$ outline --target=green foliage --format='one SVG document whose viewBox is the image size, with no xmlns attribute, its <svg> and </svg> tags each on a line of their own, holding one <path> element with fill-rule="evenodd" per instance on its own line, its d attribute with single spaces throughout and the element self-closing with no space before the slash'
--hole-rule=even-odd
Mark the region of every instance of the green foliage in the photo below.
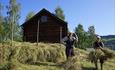
<svg viewBox="0 0 115 70">
<path fill-rule="evenodd" d="M 8 33 L 8 38 L 12 40 L 13 41 L 14 40 L 14 36 L 15 38 L 19 31 L 19 22 L 18 21 L 20 17 L 20 4 L 16 2 L 18 1 L 15 0 L 10 0 L 9 3 L 9 5 L 5 7 L 7 7 L 7 13 L 6 22 L 8 25 L 9 32 Z"/>
<path fill-rule="evenodd" d="M 80 24 L 77 25 L 79 26 L 75 28 L 75 33 L 77 34 L 78 38 L 78 42 L 75 46 L 80 48 L 85 49 L 85 43 L 86 37 L 85 36 L 85 32 L 82 25 Z"/>
<path fill-rule="evenodd" d="M 88 29 L 87 35 L 88 33 L 87 38 L 87 42 L 89 47 L 92 47 L 93 44 L 96 40 L 95 30 L 94 26 L 90 26 Z"/>
<path fill-rule="evenodd" d="M 108 39 L 104 39 L 102 40 L 106 42 L 109 41 L 114 41 L 115 39 L 115 38 L 112 38 Z"/>
<path fill-rule="evenodd" d="M 3 24 L 4 20 L 2 15 L 3 13 L 3 6 L 0 2 L 0 42 L 4 39 L 2 39 L 4 27 Z"/>
<path fill-rule="evenodd" d="M 111 48 L 109 49 L 115 50 L 115 38 L 104 38 L 102 39 L 106 47 Z"/>
<path fill-rule="evenodd" d="M 85 30 L 84 32 L 83 25 L 79 24 L 78 25 L 75 29 L 75 32 L 78 36 L 78 43 L 75 44 L 75 46 L 80 48 L 85 49 L 91 47 L 92 47 L 92 45 L 94 42 L 96 38 L 95 34 L 95 30 L 94 26 L 91 26 L 89 27 L 87 33 Z"/>
<path fill-rule="evenodd" d="M 91 35 L 95 35 L 95 30 L 94 26 L 90 26 L 88 29 L 88 33 Z"/>
<path fill-rule="evenodd" d="M 26 17 L 25 21 L 26 21 L 33 17 L 35 14 L 32 10 L 31 13 L 30 11 Z"/>
<path fill-rule="evenodd" d="M 63 20 L 65 20 L 65 15 L 64 17 L 63 10 L 59 7 L 58 6 L 55 10 L 55 15 L 59 18 Z"/>
<path fill-rule="evenodd" d="M 21 28 L 19 25 L 19 22 L 18 21 L 20 17 L 20 4 L 15 1 L 17 0 L 10 0 L 9 3 L 10 4 L 6 6 L 7 10 L 7 17 L 4 17 L 2 16 L 3 12 L 3 7 L 1 3 L 0 4 L 0 42 L 3 42 L 9 39 L 12 40 L 18 41 L 22 41 L 22 36 L 21 31 L 22 33 Z"/>
<path fill-rule="evenodd" d="M 18 26 L 18 31 L 14 36 L 14 40 L 20 42 L 24 41 L 23 40 L 22 36 L 23 38 L 23 31 L 21 26 Z"/>
<path fill-rule="evenodd" d="M 3 37 L 3 30 L 4 28 L 2 23 L 0 21 L 0 43 L 3 39 L 2 40 Z"/>
</svg>

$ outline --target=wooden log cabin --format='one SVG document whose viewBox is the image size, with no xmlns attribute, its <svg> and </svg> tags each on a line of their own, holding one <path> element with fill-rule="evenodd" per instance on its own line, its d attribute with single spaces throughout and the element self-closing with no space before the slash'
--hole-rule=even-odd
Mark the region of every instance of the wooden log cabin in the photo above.
<svg viewBox="0 0 115 70">
<path fill-rule="evenodd" d="M 48 11 L 49 10 L 43 9 L 41 11 L 37 13 L 37 14 L 27 21 L 22 25 L 23 31 L 23 41 L 30 42 L 42 42 L 55 43 L 59 43 L 62 38 L 67 35 L 67 30 L 68 32 L 67 27 L 67 22 L 64 21 L 60 19 L 56 16 Z"/>
</svg>

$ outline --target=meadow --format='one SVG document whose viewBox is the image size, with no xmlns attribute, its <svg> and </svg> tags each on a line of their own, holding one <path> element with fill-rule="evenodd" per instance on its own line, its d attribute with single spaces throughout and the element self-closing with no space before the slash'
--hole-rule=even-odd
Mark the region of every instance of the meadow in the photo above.
<svg viewBox="0 0 115 70">
<path fill-rule="evenodd" d="M 77 48 L 74 48 L 75 52 L 75 56 L 71 58 L 68 60 L 66 60 L 65 51 L 65 46 L 61 44 L 55 43 L 54 44 L 50 43 L 38 43 L 38 46 L 36 43 L 22 42 L 15 42 L 14 40 L 12 47 L 11 44 L 12 43 L 8 42 L 0 43 L 0 70 L 93 70 L 95 69 L 95 65 L 88 60 L 88 56 L 89 52 L 88 51 Z M 113 59 L 108 59 L 104 64 L 104 70 L 115 70 L 115 58 L 111 58 Z"/>
</svg>

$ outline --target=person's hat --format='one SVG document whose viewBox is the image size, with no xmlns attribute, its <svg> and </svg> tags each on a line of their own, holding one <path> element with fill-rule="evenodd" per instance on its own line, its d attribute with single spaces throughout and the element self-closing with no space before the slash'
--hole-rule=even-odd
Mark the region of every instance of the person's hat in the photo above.
<svg viewBox="0 0 115 70">
<path fill-rule="evenodd" d="M 96 35 L 97 39 L 101 39 L 101 38 L 98 34 L 97 37 Z"/>
</svg>

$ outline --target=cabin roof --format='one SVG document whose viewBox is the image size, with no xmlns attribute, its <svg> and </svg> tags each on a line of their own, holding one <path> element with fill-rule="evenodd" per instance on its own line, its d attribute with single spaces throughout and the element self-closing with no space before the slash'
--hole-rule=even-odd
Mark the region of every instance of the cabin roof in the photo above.
<svg viewBox="0 0 115 70">
<path fill-rule="evenodd" d="M 50 15 L 52 16 L 50 17 L 52 17 L 58 21 L 59 21 L 59 24 L 63 24 L 67 25 L 67 22 L 66 22 L 59 18 L 54 14 L 50 13 L 49 11 L 44 8 L 42 10 L 38 12 L 38 13 L 28 20 L 21 25 L 21 26 L 25 26 L 28 22 L 37 17 L 39 17 L 42 13 L 46 13 Z"/>
</svg>

